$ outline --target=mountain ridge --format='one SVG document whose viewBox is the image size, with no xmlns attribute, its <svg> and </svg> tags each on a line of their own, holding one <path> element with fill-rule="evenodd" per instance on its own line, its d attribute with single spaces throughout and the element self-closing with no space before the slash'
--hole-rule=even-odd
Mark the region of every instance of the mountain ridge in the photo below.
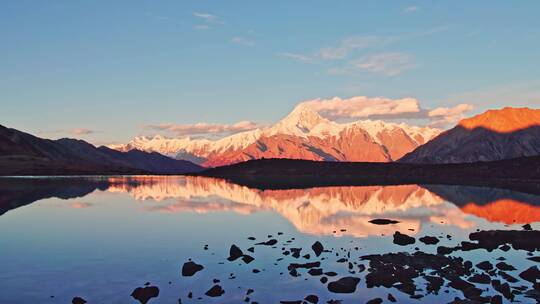
<svg viewBox="0 0 540 304">
<path fill-rule="evenodd" d="M 54 140 L 40 138 L 27 133 L 0 125 L 0 175 L 64 175 L 139 174 L 179 174 L 200 171 L 200 167 L 188 161 L 171 159 L 158 153 L 151 153 L 135 150 L 127 152 L 120 152 L 103 146 L 96 147 L 89 143 L 82 140 L 65 138 Z"/>
<path fill-rule="evenodd" d="M 364 161 L 387 162 L 396 160 L 439 134 L 442 130 L 426 127 L 415 127 L 404 124 L 367 120 L 344 123 L 338 123 L 325 118 L 306 106 L 299 105 L 283 119 L 271 126 L 238 133 L 213 141 L 206 139 L 192 139 L 188 137 L 177 139 L 169 139 L 159 135 L 149 138 L 144 136 L 135 138 L 127 144 L 109 146 L 120 151 L 127 151 L 134 149 L 158 152 L 171 157 L 192 160 L 206 167 L 220 166 L 258 158 L 284 158 L 335 161 Z M 370 147 L 370 153 L 359 153 L 359 149 L 351 149 L 350 145 L 344 144 L 353 142 L 359 146 Z"/>
<path fill-rule="evenodd" d="M 429 142 L 417 148 L 403 157 L 398 161 L 410 163 L 469 163 L 479 161 L 495 161 L 514 158 L 540 155 L 540 110 L 527 108 L 513 108 L 507 107 L 499 110 L 490 110 L 475 116 L 463 120 L 455 127 L 440 134 Z"/>
</svg>

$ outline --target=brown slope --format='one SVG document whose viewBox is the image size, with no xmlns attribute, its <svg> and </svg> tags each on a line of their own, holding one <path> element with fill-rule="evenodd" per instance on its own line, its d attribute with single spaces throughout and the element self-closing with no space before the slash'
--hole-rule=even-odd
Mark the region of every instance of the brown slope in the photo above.
<svg viewBox="0 0 540 304">
<path fill-rule="evenodd" d="M 493 161 L 528 156 L 540 155 L 540 110 L 525 108 L 505 108 L 500 110 L 491 110 L 471 118 L 463 120 L 454 128 L 441 134 L 436 138 L 403 157 L 400 161 L 412 163 L 467 163 L 479 161 Z"/>
</svg>

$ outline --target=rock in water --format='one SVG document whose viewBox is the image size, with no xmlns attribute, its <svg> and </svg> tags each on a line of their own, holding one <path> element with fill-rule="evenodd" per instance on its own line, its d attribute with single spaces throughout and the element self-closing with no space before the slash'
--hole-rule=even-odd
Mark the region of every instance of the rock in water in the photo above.
<svg viewBox="0 0 540 304">
<path fill-rule="evenodd" d="M 272 246 L 276 244 L 277 244 L 278 241 L 275 239 L 271 239 L 265 242 L 256 243 L 255 245 L 259 245 Z"/>
<path fill-rule="evenodd" d="M 233 244 L 232 246 L 231 244 L 229 256 L 227 259 L 229 261 L 234 261 L 239 258 L 243 256 L 243 253 L 241 249 L 237 246 Z"/>
<path fill-rule="evenodd" d="M 439 243 L 439 239 L 435 237 L 431 236 L 426 236 L 419 238 L 420 239 L 418 240 L 427 245 L 434 245 L 438 243 Z"/>
<path fill-rule="evenodd" d="M 323 252 L 324 248 L 322 244 L 318 241 L 316 241 L 311 247 L 317 257 Z"/>
<path fill-rule="evenodd" d="M 213 287 L 208 290 L 205 294 L 206 295 L 210 297 L 218 297 L 224 294 L 225 292 L 222 288 L 222 287 L 218 285 L 214 285 Z"/>
<path fill-rule="evenodd" d="M 305 297 L 304 300 L 308 302 L 308 303 L 317 304 L 319 300 L 318 296 L 314 295 L 309 295 Z"/>
<path fill-rule="evenodd" d="M 355 277 L 344 277 L 336 281 L 328 283 L 328 289 L 330 292 L 339 293 L 351 293 L 355 292 L 357 284 L 360 282 L 360 279 Z"/>
<path fill-rule="evenodd" d="M 397 230 L 393 236 L 393 243 L 403 246 L 413 244 L 415 243 L 415 238 L 409 236 L 405 234 L 403 234 L 398 231 Z"/>
<path fill-rule="evenodd" d="M 138 300 L 141 304 L 146 304 L 151 298 L 155 298 L 158 297 L 159 293 L 159 288 L 155 286 L 150 286 L 146 287 L 139 287 L 134 290 L 131 295 L 134 299 Z"/>
<path fill-rule="evenodd" d="M 400 222 L 396 220 L 386 219 L 375 219 L 368 221 L 373 224 L 380 225 L 396 224 Z"/>
<path fill-rule="evenodd" d="M 182 276 L 183 276 L 187 277 L 192 276 L 199 271 L 201 271 L 204 267 L 192 261 L 191 261 L 184 263 L 184 264 L 182 268 Z"/>
<path fill-rule="evenodd" d="M 87 301 L 80 297 L 74 297 L 72 300 L 72 304 L 83 304 L 87 303 Z"/>
<path fill-rule="evenodd" d="M 539 279 L 540 281 L 540 270 L 535 266 L 533 266 L 524 271 L 519 274 L 519 277 L 534 284 L 536 284 Z"/>
</svg>

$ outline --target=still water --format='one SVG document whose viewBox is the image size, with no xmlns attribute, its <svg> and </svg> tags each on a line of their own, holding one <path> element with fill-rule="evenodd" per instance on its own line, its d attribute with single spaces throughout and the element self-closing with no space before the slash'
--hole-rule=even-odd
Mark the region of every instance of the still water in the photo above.
<svg viewBox="0 0 540 304">
<path fill-rule="evenodd" d="M 410 254 L 422 252 L 437 257 L 437 246 L 455 247 L 478 230 L 523 230 L 523 224 L 531 223 L 533 231 L 540 227 L 540 197 L 508 190 L 475 187 L 419 185 L 315 188 L 298 190 L 257 190 L 215 179 L 196 177 L 81 177 L 77 178 L 0 178 L 0 303 L 70 303 L 76 295 L 91 303 L 145 303 L 130 296 L 136 287 L 157 286 L 160 294 L 147 303 L 274 303 L 303 300 L 307 295 L 315 295 L 320 303 L 364 303 L 377 297 L 389 304 L 389 293 L 399 303 L 446 303 L 458 298 L 472 297 L 446 278 L 439 290 L 428 291 L 422 275 L 414 277 L 415 290 L 406 290 L 403 285 L 383 286 L 371 283 L 377 260 L 360 258 L 375 254 L 397 253 Z M 512 267 L 503 271 L 516 280 L 509 279 L 496 270 L 483 270 L 475 267 L 461 279 L 467 280 L 473 274 L 487 274 L 490 279 L 509 284 L 513 300 L 535 304 L 533 282 L 522 280 L 519 273 L 536 265 L 531 252 L 511 248 L 507 251 L 483 249 L 453 252 L 447 255 L 477 264 L 485 260 L 494 265 L 503 261 Z M 329 284 L 345 276 L 360 279 L 353 291 L 341 293 L 329 289 Z M 190 260 L 205 267 L 191 277 L 181 276 L 182 265 Z M 248 263 L 241 260 L 227 261 L 233 244 L 255 260 Z M 486 297 L 502 294 L 498 284 L 491 283 L 475 284 Z M 414 238 L 414 244 L 394 245 L 393 235 L 397 231 Z M 301 264 L 316 261 L 321 262 L 313 269 L 322 269 L 323 274 L 301 267 L 292 271 L 291 263 Z M 220 296 L 212 297 L 205 294 L 215 284 L 225 292 Z M 418 240 L 425 236 L 437 237 L 437 245 L 426 245 Z M 318 240 L 326 250 L 317 257 L 311 246 Z M 391 219 L 398 223 L 383 225 L 369 223 L 374 219 Z M 254 245 L 274 239 L 278 242 L 271 245 Z M 435 268 L 428 262 L 425 273 Z"/>
</svg>

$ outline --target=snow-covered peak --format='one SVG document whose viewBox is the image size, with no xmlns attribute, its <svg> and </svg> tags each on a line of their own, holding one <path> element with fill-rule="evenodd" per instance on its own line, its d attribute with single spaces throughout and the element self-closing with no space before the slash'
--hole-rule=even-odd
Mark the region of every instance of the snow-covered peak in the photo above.
<svg viewBox="0 0 540 304">
<path fill-rule="evenodd" d="M 265 135 L 272 135 L 281 134 L 299 136 L 303 137 L 315 134 L 311 134 L 314 129 L 327 129 L 335 124 L 327 119 L 324 118 L 315 111 L 304 105 L 299 105 L 293 109 L 293 111 L 273 126 L 265 130 Z"/>
<path fill-rule="evenodd" d="M 291 125 L 304 129 L 311 129 L 317 125 L 323 123 L 330 122 L 324 118 L 318 113 L 307 106 L 301 105 L 296 106 L 292 111 L 283 119 L 278 123 L 284 124 Z"/>
</svg>

